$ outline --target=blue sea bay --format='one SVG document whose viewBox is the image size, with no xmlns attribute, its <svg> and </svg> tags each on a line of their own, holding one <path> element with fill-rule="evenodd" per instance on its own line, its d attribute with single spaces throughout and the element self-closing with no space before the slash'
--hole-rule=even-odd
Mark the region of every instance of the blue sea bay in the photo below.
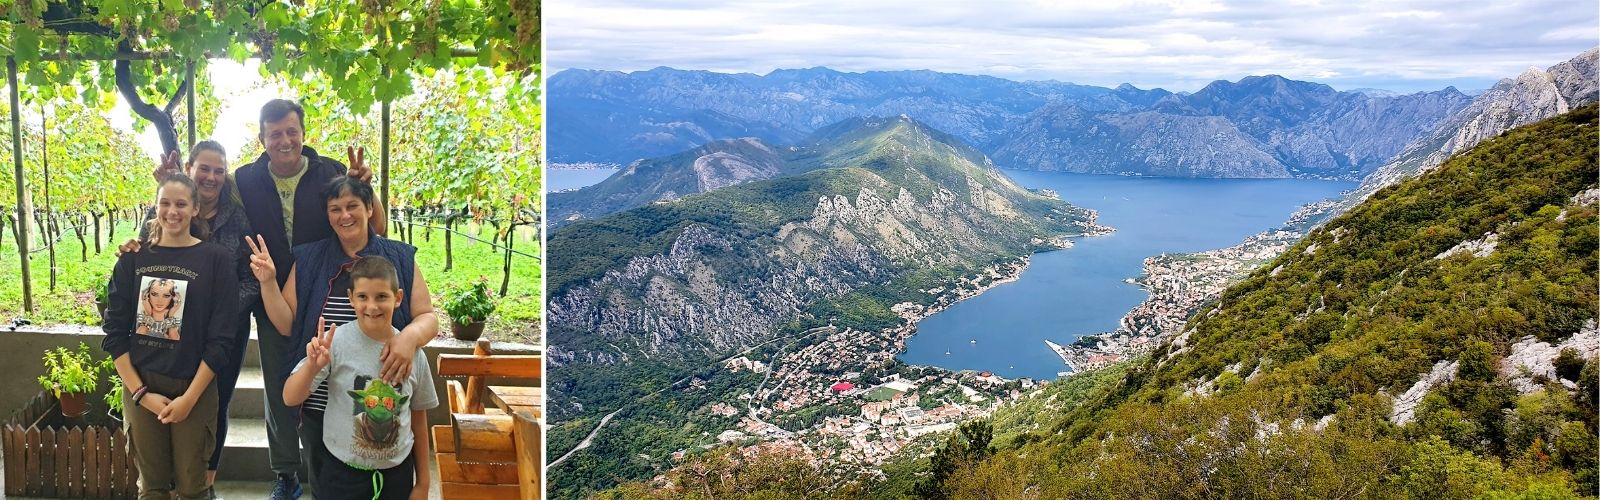
<svg viewBox="0 0 1600 500">
<path fill-rule="evenodd" d="M 1043 341 L 1069 344 L 1081 336 L 1114 330 L 1122 316 L 1149 296 L 1144 290 L 1123 280 L 1141 275 L 1144 258 L 1162 253 L 1202 251 L 1230 246 L 1262 230 L 1278 227 L 1298 206 L 1331 197 L 1354 187 L 1356 183 L 1297 179 L 1199 179 L 1136 177 L 1022 171 L 1005 172 L 1024 187 L 1054 189 L 1069 203 L 1099 211 L 1099 223 L 1117 229 L 1110 235 L 1074 239 L 1074 248 L 1037 254 L 1017 281 L 996 287 L 922 320 L 901 358 L 904 362 L 962 370 L 987 370 L 1003 376 L 1051 379 L 1067 368 Z"/>
</svg>

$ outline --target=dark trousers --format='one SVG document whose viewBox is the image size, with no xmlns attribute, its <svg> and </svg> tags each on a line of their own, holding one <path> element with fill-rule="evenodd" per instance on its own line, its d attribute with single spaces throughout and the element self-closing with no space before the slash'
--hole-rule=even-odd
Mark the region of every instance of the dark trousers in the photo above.
<svg viewBox="0 0 1600 500">
<path fill-rule="evenodd" d="M 237 331 L 235 332 L 233 350 L 229 354 L 229 366 L 213 367 L 218 398 L 218 410 L 216 420 L 217 431 L 215 449 L 209 460 L 208 471 L 218 470 L 226 439 L 228 428 L 228 413 L 230 401 L 236 388 L 249 338 L 251 313 L 247 308 L 239 314 Z"/>
<path fill-rule="evenodd" d="M 312 483 L 314 488 L 319 484 L 319 474 L 331 456 L 326 447 L 323 440 L 323 424 L 324 412 L 307 409 L 302 405 L 298 430 L 299 441 L 303 444 L 307 460 L 306 465 L 309 472 L 308 482 Z M 344 497 L 321 496 L 317 498 L 324 498 L 335 499 Z M 340 462 L 336 457 L 331 461 Z"/>
<path fill-rule="evenodd" d="M 377 470 L 362 470 L 349 466 L 330 453 L 320 440 L 315 447 L 313 463 L 321 463 L 321 469 L 315 476 L 315 491 L 319 500 L 363 500 L 376 498 L 382 500 L 408 500 L 414 485 L 416 464 L 414 454 L 408 452 L 404 461 L 392 468 Z"/>
<path fill-rule="evenodd" d="M 290 347 L 287 338 L 279 334 L 265 315 L 263 307 L 257 304 L 251 308 L 256 321 L 260 359 L 264 378 L 266 419 L 269 444 L 268 452 L 272 470 L 277 474 L 305 477 L 301 472 L 309 462 L 308 449 L 301 446 L 297 430 L 299 421 L 299 408 L 285 405 L 282 398 L 283 387 L 289 374 L 284 364 Z M 306 346 L 299 345 L 298 349 L 303 352 Z M 313 475 L 315 470 L 305 470 Z"/>
</svg>

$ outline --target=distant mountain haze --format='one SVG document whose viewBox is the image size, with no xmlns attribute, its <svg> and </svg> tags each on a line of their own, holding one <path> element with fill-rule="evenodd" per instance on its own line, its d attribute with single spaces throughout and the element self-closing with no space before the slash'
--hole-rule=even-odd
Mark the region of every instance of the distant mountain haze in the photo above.
<svg viewBox="0 0 1600 500">
<path fill-rule="evenodd" d="M 633 73 L 569 69 L 550 77 L 550 161 L 628 164 L 638 159 L 666 156 L 722 139 L 749 137 L 777 144 L 794 144 L 821 127 L 854 117 L 906 115 L 973 145 L 1005 168 L 1056 171 L 1197 177 L 1302 177 L 1359 180 L 1472 99 L 1453 88 L 1398 96 L 1374 90 L 1340 92 L 1325 85 L 1291 80 L 1275 75 L 1246 77 L 1236 82 L 1218 81 L 1193 94 L 1176 94 L 1160 89 L 1143 90 L 1128 84 L 1109 88 L 1054 82 L 1020 82 L 991 77 L 920 71 L 847 73 L 824 68 L 775 71 L 766 75 L 720 73 L 659 68 Z"/>
</svg>

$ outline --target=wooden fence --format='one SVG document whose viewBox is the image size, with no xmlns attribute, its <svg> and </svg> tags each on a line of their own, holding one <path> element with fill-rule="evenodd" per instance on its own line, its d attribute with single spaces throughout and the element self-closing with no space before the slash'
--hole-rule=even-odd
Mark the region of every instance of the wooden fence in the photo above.
<svg viewBox="0 0 1600 500">
<path fill-rule="evenodd" d="M 65 428 L 40 425 L 47 415 L 58 407 L 57 399 L 48 393 L 42 393 L 0 426 L 0 442 L 3 442 L 5 494 L 9 496 L 23 496 L 53 498 L 135 498 L 137 494 L 137 470 L 127 454 L 127 437 L 120 427 L 93 426 Z"/>
</svg>

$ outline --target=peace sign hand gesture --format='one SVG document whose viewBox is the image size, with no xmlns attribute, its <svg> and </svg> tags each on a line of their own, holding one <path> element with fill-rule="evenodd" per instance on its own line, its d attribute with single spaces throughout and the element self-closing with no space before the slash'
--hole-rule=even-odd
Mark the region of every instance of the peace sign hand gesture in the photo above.
<svg viewBox="0 0 1600 500">
<path fill-rule="evenodd" d="M 182 169 L 180 165 L 179 156 L 177 151 L 173 151 L 161 155 L 161 164 L 152 172 L 153 176 L 157 182 L 161 182 L 170 176 L 177 173 L 181 173 Z"/>
<path fill-rule="evenodd" d="M 364 162 L 365 152 L 364 147 L 359 147 L 347 146 L 347 150 L 348 168 L 347 175 L 363 182 L 370 183 L 373 177 L 373 173 L 371 169 L 366 167 Z"/>
<path fill-rule="evenodd" d="M 257 233 L 254 240 L 248 235 L 243 237 L 251 251 L 250 260 L 250 267 L 253 274 L 260 283 L 276 282 L 276 269 L 263 237 Z"/>
<path fill-rule="evenodd" d="M 326 324 L 325 319 L 319 316 L 318 329 L 319 335 L 307 344 L 307 360 L 311 367 L 318 370 L 326 367 L 332 361 L 330 352 L 332 339 L 335 328 Z"/>
</svg>

